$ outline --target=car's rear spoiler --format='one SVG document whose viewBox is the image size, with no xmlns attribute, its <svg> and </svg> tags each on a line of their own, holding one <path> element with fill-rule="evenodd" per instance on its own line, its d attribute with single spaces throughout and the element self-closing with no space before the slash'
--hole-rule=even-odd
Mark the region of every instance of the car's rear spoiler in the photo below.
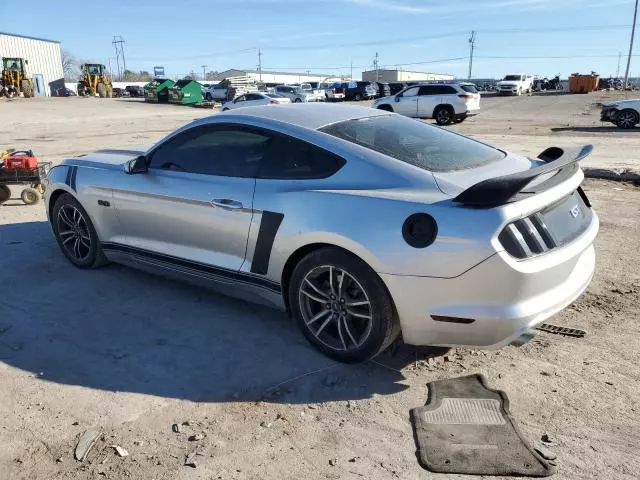
<svg viewBox="0 0 640 480">
<path fill-rule="evenodd" d="M 550 147 L 538 155 L 538 159 L 542 160 L 546 163 L 531 169 L 503 176 L 491 178 L 480 182 L 465 190 L 456 197 L 454 201 L 470 207 L 485 208 L 493 207 L 516 201 L 525 196 L 530 196 L 560 183 L 575 173 L 579 168 L 578 161 L 590 155 L 593 150 L 593 145 L 584 145 L 586 146 L 568 148 Z M 558 171 L 555 175 L 529 188 L 526 188 L 535 178 L 554 171 Z"/>
</svg>

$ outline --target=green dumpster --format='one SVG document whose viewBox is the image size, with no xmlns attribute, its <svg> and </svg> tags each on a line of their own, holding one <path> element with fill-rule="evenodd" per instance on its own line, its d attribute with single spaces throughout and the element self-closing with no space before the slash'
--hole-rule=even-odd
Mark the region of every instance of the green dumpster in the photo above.
<svg viewBox="0 0 640 480">
<path fill-rule="evenodd" d="M 169 103 L 175 104 L 188 105 L 202 103 L 203 99 L 202 88 L 201 84 L 195 81 L 187 79 L 183 79 L 177 81 L 169 90 Z"/>
<path fill-rule="evenodd" d="M 153 103 L 169 103 L 169 89 L 175 85 L 175 82 L 169 79 L 155 78 L 144 87 L 146 92 L 145 101 Z"/>
</svg>

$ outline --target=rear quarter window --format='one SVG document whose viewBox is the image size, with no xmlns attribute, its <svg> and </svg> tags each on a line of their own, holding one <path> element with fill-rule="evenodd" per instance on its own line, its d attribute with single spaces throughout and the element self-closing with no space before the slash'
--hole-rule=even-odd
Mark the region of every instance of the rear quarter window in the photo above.
<svg viewBox="0 0 640 480">
<path fill-rule="evenodd" d="M 415 120 L 398 115 L 384 115 L 344 121 L 321 128 L 320 131 L 383 154 L 395 159 L 429 171 L 442 172 L 468 169 L 477 167 L 503 159 L 507 155 L 500 150 L 455 133 Z"/>
</svg>

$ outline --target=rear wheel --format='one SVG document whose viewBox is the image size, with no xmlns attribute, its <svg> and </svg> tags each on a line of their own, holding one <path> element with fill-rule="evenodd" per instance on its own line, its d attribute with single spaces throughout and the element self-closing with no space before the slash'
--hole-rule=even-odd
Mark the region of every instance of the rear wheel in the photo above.
<svg viewBox="0 0 640 480">
<path fill-rule="evenodd" d="M 10 199 L 11 195 L 11 191 L 8 186 L 4 185 L 0 185 L 0 205 Z"/>
<path fill-rule="evenodd" d="M 300 103 L 303 101 L 299 98 L 295 98 L 294 101 L 294 103 Z"/>
<path fill-rule="evenodd" d="M 34 97 L 34 91 L 32 83 L 26 80 L 22 80 L 22 88 L 23 94 L 25 98 L 30 98 Z"/>
<path fill-rule="evenodd" d="M 616 125 L 620 128 L 624 129 L 628 129 L 632 128 L 639 123 L 639 116 L 637 112 L 633 110 L 629 109 L 624 109 L 617 114 L 615 120 Z"/>
<path fill-rule="evenodd" d="M 361 95 L 359 93 L 355 95 L 355 101 L 361 101 L 362 99 Z"/>
<path fill-rule="evenodd" d="M 106 97 L 108 98 L 112 98 L 113 96 L 113 89 L 111 87 L 107 87 L 106 90 Z"/>
<path fill-rule="evenodd" d="M 289 296 L 291 309 L 303 334 L 314 347 L 326 355 L 340 361 L 349 363 L 365 361 L 380 353 L 390 345 L 399 333 L 399 326 L 391 298 L 380 278 L 368 265 L 350 254 L 337 248 L 327 247 L 312 252 L 302 259 L 293 272 L 289 286 Z"/>
<path fill-rule="evenodd" d="M 454 114 L 450 106 L 441 106 L 436 108 L 434 112 L 434 118 L 437 124 L 442 126 L 449 125 L 453 120 Z"/>
<path fill-rule="evenodd" d="M 107 263 L 96 231 L 90 220 L 86 211 L 74 197 L 65 193 L 57 199 L 53 208 L 50 221 L 57 241 L 64 255 L 71 263 L 80 268 L 97 268 Z"/>
<path fill-rule="evenodd" d="M 21 193 L 21 198 L 23 202 L 27 205 L 34 205 L 38 203 L 41 197 L 40 193 L 34 188 L 24 188 Z"/>
</svg>

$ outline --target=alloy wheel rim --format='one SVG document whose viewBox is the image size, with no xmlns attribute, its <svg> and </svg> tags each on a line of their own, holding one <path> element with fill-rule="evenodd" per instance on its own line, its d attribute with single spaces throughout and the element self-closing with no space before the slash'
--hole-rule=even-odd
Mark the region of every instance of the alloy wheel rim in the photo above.
<svg viewBox="0 0 640 480">
<path fill-rule="evenodd" d="M 628 112 L 627 113 L 621 114 L 619 122 L 620 122 L 621 126 L 628 127 L 632 125 L 634 121 L 634 116 L 632 113 Z"/>
<path fill-rule="evenodd" d="M 69 205 L 63 205 L 58 212 L 57 219 L 58 233 L 62 246 L 71 257 L 78 261 L 84 261 L 89 257 L 91 250 L 91 239 L 86 221 L 81 212 L 75 206 Z"/>
<path fill-rule="evenodd" d="M 331 265 L 317 266 L 306 274 L 299 289 L 299 301 L 303 319 L 309 331 L 322 344 L 334 350 L 347 352 L 360 348 L 370 336 L 372 328 L 373 311 L 370 299 L 365 290 L 355 277 L 343 269 Z"/>
<path fill-rule="evenodd" d="M 438 119 L 442 122 L 447 122 L 449 119 L 449 113 L 445 110 L 441 110 L 438 115 Z"/>
</svg>

